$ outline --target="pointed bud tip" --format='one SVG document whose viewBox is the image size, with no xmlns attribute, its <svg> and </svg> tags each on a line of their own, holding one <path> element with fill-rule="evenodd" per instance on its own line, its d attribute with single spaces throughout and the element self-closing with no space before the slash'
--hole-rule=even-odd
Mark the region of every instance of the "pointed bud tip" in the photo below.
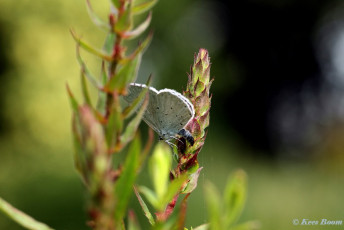
<svg viewBox="0 0 344 230">
<path fill-rule="evenodd" d="M 208 52 L 207 49 L 203 48 L 200 48 L 199 53 L 203 59 L 204 56 L 208 56 Z"/>
<path fill-rule="evenodd" d="M 196 59 L 195 60 L 196 62 L 201 61 L 205 63 L 203 64 L 209 64 L 209 58 L 208 51 L 206 49 L 202 48 L 200 48 Z"/>
</svg>

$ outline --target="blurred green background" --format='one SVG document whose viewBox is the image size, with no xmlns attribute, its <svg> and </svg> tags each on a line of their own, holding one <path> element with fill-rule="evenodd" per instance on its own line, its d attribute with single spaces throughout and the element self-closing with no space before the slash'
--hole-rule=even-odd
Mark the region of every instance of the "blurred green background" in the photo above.
<svg viewBox="0 0 344 230">
<path fill-rule="evenodd" d="M 261 221 L 262 229 L 340 229 L 344 226 L 293 226 L 292 219 L 328 220 L 344 220 L 343 203 L 344 181 L 343 166 L 344 108 L 343 79 L 344 71 L 341 65 L 344 60 L 343 4 L 339 1 L 261 1 L 249 1 L 162 0 L 154 7 L 152 26 L 154 38 L 144 57 L 137 82 L 145 82 L 151 72 L 154 76 L 153 85 L 157 88 L 172 88 L 180 91 L 185 88 L 187 77 L 195 53 L 201 48 L 208 49 L 212 63 L 212 75 L 216 79 L 212 86 L 213 100 L 208 138 L 198 160 L 203 168 L 198 188 L 189 199 L 187 227 L 199 225 L 208 221 L 202 187 L 206 180 L 210 180 L 222 191 L 228 176 L 235 169 L 242 168 L 248 173 L 249 179 L 248 201 L 240 222 L 253 219 Z M 105 33 L 94 26 L 88 18 L 84 0 L 66 1 L 52 1 L 46 0 L 28 1 L 22 0 L 16 1 L 2 0 L 0 6 L 0 196 L 37 219 L 57 229 L 86 229 L 85 224 L 86 219 L 83 186 L 73 166 L 73 149 L 70 132 L 71 112 L 65 88 L 67 82 L 75 93 L 80 97 L 79 76 L 79 67 L 75 57 L 75 44 L 69 32 L 71 27 L 86 40 L 98 47 L 102 45 Z M 92 1 L 96 12 L 105 19 L 108 12 L 107 0 Z M 0 229 L 23 229 L 1 214 L 0 219 Z M 84 56 L 94 73 L 99 73 L 99 61 L 83 51 Z M 132 200 L 141 223 L 146 222 L 135 199 Z M 147 176 L 141 174 L 142 180 L 138 184 L 145 184 Z"/>
</svg>

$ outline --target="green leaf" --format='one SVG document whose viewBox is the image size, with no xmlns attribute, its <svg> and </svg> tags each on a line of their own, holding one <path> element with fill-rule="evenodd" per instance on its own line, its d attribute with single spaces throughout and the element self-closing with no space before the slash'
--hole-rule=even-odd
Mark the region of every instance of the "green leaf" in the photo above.
<svg viewBox="0 0 344 230">
<path fill-rule="evenodd" d="M 198 80 L 195 86 L 195 94 L 194 92 L 195 97 L 197 97 L 202 94 L 202 93 L 205 88 L 205 87 L 204 83 L 199 80 Z"/>
<path fill-rule="evenodd" d="M 77 113 L 78 111 L 78 107 L 79 105 L 74 96 L 67 83 L 66 86 L 67 91 L 70 101 L 73 112 Z"/>
<path fill-rule="evenodd" d="M 225 189 L 224 198 L 225 204 L 226 206 L 225 211 L 226 215 L 225 224 L 228 227 L 232 225 L 238 219 L 241 214 L 242 210 L 243 210 L 246 199 L 246 195 L 247 179 L 246 173 L 242 170 L 238 170 L 229 178 Z"/>
<path fill-rule="evenodd" d="M 203 168 L 202 166 L 201 168 L 200 168 L 194 173 L 189 176 L 189 182 L 188 182 L 186 187 L 182 192 L 183 194 L 190 193 L 197 187 L 198 180 L 200 173 Z"/>
<path fill-rule="evenodd" d="M 246 222 L 242 224 L 237 225 L 233 227 L 231 227 L 231 230 L 256 230 L 260 229 L 261 225 L 259 221 L 249 221 L 247 222 Z"/>
<path fill-rule="evenodd" d="M 72 107 L 73 112 L 72 129 L 73 134 L 74 152 L 74 163 L 76 168 L 80 174 L 82 178 L 84 183 L 87 185 L 88 176 L 87 175 L 87 166 L 84 152 L 82 146 L 81 142 L 82 140 L 82 128 L 80 122 L 79 105 L 71 91 L 68 85 L 66 85 L 67 90 Z"/>
<path fill-rule="evenodd" d="M 122 173 L 121 174 L 115 185 L 114 194 L 116 201 L 116 206 L 114 215 L 116 223 L 119 223 L 124 217 L 126 213 L 129 200 L 132 193 L 132 189 L 137 176 L 137 171 L 139 164 L 139 156 L 141 149 L 141 144 L 139 135 L 136 135 L 131 144 L 124 164 Z"/>
<path fill-rule="evenodd" d="M 102 85 L 105 85 L 109 78 L 107 73 L 105 61 L 103 59 L 102 63 L 101 76 L 101 81 Z"/>
<path fill-rule="evenodd" d="M 75 115 L 73 119 L 73 133 L 74 153 L 74 162 L 75 166 L 81 177 L 85 185 L 88 186 L 89 182 L 89 171 L 86 156 L 83 148 L 81 142 L 81 130 L 79 118 Z"/>
<path fill-rule="evenodd" d="M 149 88 L 147 88 L 151 85 L 151 79 L 152 79 L 151 75 L 150 75 L 146 84 L 148 87 L 144 88 L 143 89 L 140 93 L 138 97 L 127 107 L 124 109 L 123 114 L 122 114 L 124 118 L 127 118 L 131 116 L 138 108 L 138 107 L 142 106 L 142 104 L 144 97 L 148 91 Z"/>
<path fill-rule="evenodd" d="M 7 202 L 1 198 L 0 199 L 0 211 L 1 211 L 10 218 L 17 223 L 23 227 L 27 229 L 36 230 L 54 230 L 48 226 L 47 225 L 36 220 L 29 216 L 23 212 L 17 209 Z"/>
<path fill-rule="evenodd" d="M 94 24 L 100 28 L 108 30 L 110 29 L 109 25 L 99 18 L 94 12 L 91 5 L 89 0 L 86 0 L 87 10 L 91 19 L 92 20 Z"/>
<path fill-rule="evenodd" d="M 123 134 L 121 135 L 120 140 L 122 144 L 123 145 L 124 145 L 130 141 L 131 141 L 135 134 L 141 121 L 145 111 L 148 104 L 148 95 L 147 95 L 142 105 L 142 106 L 135 117 L 130 121 L 125 130 Z"/>
<path fill-rule="evenodd" d="M 182 185 L 186 182 L 187 178 L 187 175 L 181 175 L 180 177 L 175 179 L 168 185 L 167 190 L 163 197 L 162 196 L 160 200 L 159 199 L 158 208 L 161 212 L 166 206 L 174 197 L 176 194 L 182 190 Z"/>
<path fill-rule="evenodd" d="M 139 230 L 141 229 L 139 225 L 135 215 L 133 211 L 130 211 L 128 215 L 128 230 Z"/>
<path fill-rule="evenodd" d="M 74 105 L 73 111 L 74 111 L 72 122 L 72 132 L 73 136 L 74 152 L 74 162 L 75 166 L 81 177 L 85 185 L 88 186 L 89 178 L 89 173 L 85 150 L 82 144 L 82 137 L 83 129 L 81 123 L 79 109 L 79 107 L 76 102 L 72 95 L 71 96 L 71 100 Z"/>
<path fill-rule="evenodd" d="M 138 54 L 134 59 L 127 62 L 125 64 L 119 71 L 118 74 L 117 74 L 110 79 L 104 88 L 106 91 L 111 92 L 115 89 L 118 89 L 119 91 L 123 91 L 127 85 L 131 82 L 134 82 L 137 76 L 138 71 L 141 60 L 142 54 Z"/>
<path fill-rule="evenodd" d="M 155 221 L 154 218 L 149 210 L 147 206 L 140 195 L 136 187 L 134 185 L 134 191 L 138 200 L 143 211 L 149 222 L 152 226 L 155 225 Z"/>
<path fill-rule="evenodd" d="M 121 33 L 125 31 L 127 31 L 131 29 L 133 20 L 132 19 L 132 12 L 131 14 L 132 9 L 132 5 L 131 1 L 128 1 L 128 3 L 125 10 L 124 10 L 122 14 L 119 14 L 119 17 L 117 22 L 115 25 L 115 32 L 117 33 Z"/>
<path fill-rule="evenodd" d="M 124 32 L 122 35 L 124 38 L 129 39 L 129 40 L 134 39 L 140 35 L 147 29 L 150 24 L 152 16 L 152 13 L 150 12 L 147 17 L 145 21 L 143 22 L 133 30 Z"/>
<path fill-rule="evenodd" d="M 166 193 L 169 180 L 169 176 L 171 168 L 172 162 L 171 155 L 171 151 L 169 147 L 166 143 L 162 142 L 159 142 L 156 146 L 150 159 L 149 166 L 149 170 L 151 178 L 153 182 L 154 190 L 159 200 L 163 199 L 162 198 Z"/>
<path fill-rule="evenodd" d="M 74 39 L 77 43 L 81 47 L 87 51 L 93 54 L 94 54 L 104 60 L 108 61 L 112 61 L 112 57 L 105 53 L 101 50 L 94 48 L 85 42 L 83 41 L 78 37 L 77 36 L 73 30 L 70 30 L 71 33 Z"/>
<path fill-rule="evenodd" d="M 101 90 L 98 90 L 98 94 L 97 109 L 100 113 L 104 115 L 106 112 L 106 107 L 107 93 Z M 102 81 L 101 80 L 102 85 L 105 85 L 108 79 L 105 67 L 105 63 L 106 62 L 102 61 L 102 67 L 101 71 Z"/>
<path fill-rule="evenodd" d="M 102 84 L 100 84 L 98 80 L 94 77 L 88 69 L 85 63 L 81 57 L 80 52 L 79 45 L 77 45 L 76 49 L 77 59 L 78 61 L 82 71 L 88 79 L 93 86 L 98 89 L 102 88 Z"/>
<path fill-rule="evenodd" d="M 110 79 L 104 87 L 104 90 L 108 92 L 112 92 L 114 89 L 118 89 L 120 91 L 124 91 L 125 87 L 131 82 L 134 82 L 137 76 L 138 71 L 141 61 L 142 55 L 143 53 L 150 43 L 152 39 L 152 33 L 150 33 L 146 38 L 130 56 L 126 58 L 123 58 L 121 62 L 119 62 L 123 65 L 122 67 L 116 75 Z"/>
<path fill-rule="evenodd" d="M 222 230 L 226 230 L 223 226 L 223 224 L 221 218 L 222 210 L 221 206 L 222 200 L 221 202 L 220 196 L 217 190 L 213 184 L 209 182 L 208 181 L 205 185 L 204 189 L 205 193 L 205 198 L 207 206 L 208 214 L 210 222 L 211 229 Z"/>
<path fill-rule="evenodd" d="M 152 40 L 153 34 L 154 33 L 149 33 L 149 34 L 143 42 L 139 44 L 139 45 L 134 52 L 130 55 L 129 56 L 129 57 L 123 59 L 123 61 L 124 63 L 129 62 L 133 59 L 139 54 L 141 53 L 142 55 L 145 51 L 145 50 L 149 45 Z"/>
<path fill-rule="evenodd" d="M 173 160 L 177 163 L 179 162 L 178 150 L 177 146 L 172 146 L 172 156 Z"/>
<path fill-rule="evenodd" d="M 108 162 L 109 158 L 106 143 L 105 137 L 103 132 L 103 128 L 99 121 L 95 116 L 94 112 L 88 105 L 84 105 L 79 108 L 80 120 L 80 131 L 82 139 L 82 148 L 83 152 L 81 157 L 85 157 L 86 163 L 84 167 L 88 168 L 91 167 L 91 169 L 85 172 L 92 175 L 88 176 L 92 179 L 91 187 L 89 187 L 90 193 L 94 194 L 98 192 L 99 184 L 103 183 L 104 178 L 108 170 Z"/>
<path fill-rule="evenodd" d="M 106 53 L 111 54 L 113 53 L 113 50 L 116 38 L 116 34 L 111 32 L 109 32 L 106 37 L 103 47 L 103 49 Z"/>
<path fill-rule="evenodd" d="M 113 106 L 105 128 L 106 135 L 106 139 L 109 147 L 112 148 L 116 143 L 117 138 L 123 130 L 123 121 L 121 113 L 121 107 L 119 102 L 115 100 L 113 104 Z"/>
<path fill-rule="evenodd" d="M 150 189 L 144 186 L 139 186 L 138 188 L 139 192 L 143 194 L 150 204 L 155 208 L 158 206 L 158 200 L 156 194 Z"/>
<path fill-rule="evenodd" d="M 116 229 L 122 230 L 126 230 L 125 224 L 123 219 L 120 223 L 114 223 L 117 224 Z"/>
<path fill-rule="evenodd" d="M 142 152 L 140 159 L 140 167 L 139 171 L 141 171 L 141 170 L 144 165 L 146 159 L 149 154 L 154 141 L 154 131 L 150 128 L 149 127 L 146 137 L 147 137 L 145 146 Z"/>
<path fill-rule="evenodd" d="M 136 15 L 141 14 L 151 9 L 158 1 L 159 0 L 151 0 L 144 2 L 137 5 L 133 6 L 132 13 Z"/>
<path fill-rule="evenodd" d="M 85 103 L 91 107 L 92 107 L 91 102 L 91 101 L 87 87 L 87 84 L 84 72 L 82 70 L 81 74 L 81 78 L 82 92 L 84 100 Z"/>
</svg>

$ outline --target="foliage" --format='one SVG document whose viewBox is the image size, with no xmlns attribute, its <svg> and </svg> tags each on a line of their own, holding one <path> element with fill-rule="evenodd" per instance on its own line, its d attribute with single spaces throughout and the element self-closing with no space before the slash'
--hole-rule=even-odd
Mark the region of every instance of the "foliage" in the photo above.
<svg viewBox="0 0 344 230">
<path fill-rule="evenodd" d="M 210 223 L 210 229 L 225 230 L 230 229 L 235 230 L 239 230 L 258 229 L 260 224 L 256 221 L 251 221 L 241 224 L 235 224 L 240 216 L 245 204 L 246 196 L 246 186 L 247 181 L 245 172 L 241 170 L 238 170 L 229 178 L 222 199 L 217 190 L 212 183 L 208 182 L 205 186 L 206 202 L 207 204 Z"/>
<path fill-rule="evenodd" d="M 138 3 L 134 0 L 111 0 L 110 5 L 109 23 L 104 22 L 93 11 L 90 1 L 86 0 L 88 11 L 94 24 L 108 32 L 102 49 L 95 48 L 83 40 L 73 31 L 70 31 L 76 43 L 76 55 L 81 71 L 80 78 L 82 93 L 82 102 L 78 101 L 67 84 L 67 91 L 72 109 L 72 128 L 74 148 L 74 162 L 87 191 L 88 226 L 96 230 L 127 229 L 131 230 L 140 229 L 140 225 L 136 219 L 136 214 L 128 207 L 131 196 L 135 194 L 152 229 L 184 229 L 188 198 L 197 186 L 201 170 L 197 158 L 205 142 L 209 125 L 211 101 L 210 88 L 213 80 L 210 80 L 210 58 L 207 50 L 201 48 L 195 58 L 184 94 L 194 106 L 195 115 L 185 128 L 192 134 L 194 142 L 187 141 L 183 136 L 176 138 L 173 150 L 164 143 L 158 143 L 155 147 L 152 155 L 147 161 L 153 188 L 142 185 L 135 185 L 137 177 L 150 151 L 153 141 L 151 129 L 147 141 L 143 144 L 138 129 L 149 100 L 145 89 L 131 105 L 123 106 L 120 102 L 120 98 L 127 94 L 127 86 L 136 80 L 143 54 L 153 38 L 151 32 L 130 54 L 125 43 L 142 35 L 149 26 L 152 19 L 152 13 L 148 12 L 158 1 L 150 0 Z M 207 196 L 207 204 L 211 222 L 192 229 L 252 229 L 250 222 L 242 225 L 235 225 L 242 211 L 246 195 L 246 183 L 245 174 L 241 171 L 229 181 L 224 197 L 224 206 L 214 186 L 208 183 L 205 189 Z M 45 225 L 37 222 L 0 199 L 0 209 L 20 224 L 29 229 L 51 229 Z M 102 59 L 101 76 L 93 76 L 81 55 L 80 48 Z M 97 100 L 95 106 L 92 102 L 88 84 L 97 90 Z M 138 25 L 134 25 L 134 16 L 146 14 L 145 19 Z M 114 154 L 126 154 L 123 162 L 115 162 Z M 176 168 L 172 168 L 172 156 L 176 163 Z M 151 77 L 146 84 L 150 85 Z M 183 199 L 178 203 L 179 196 Z"/>
<path fill-rule="evenodd" d="M 52 228 L 51 228 L 46 225 L 42 223 L 37 221 L 31 217 L 21 211 L 17 209 L 1 198 L 0 199 L 0 211 L 1 211 L 22 226 L 28 229 L 39 230 L 52 230 Z"/>
</svg>

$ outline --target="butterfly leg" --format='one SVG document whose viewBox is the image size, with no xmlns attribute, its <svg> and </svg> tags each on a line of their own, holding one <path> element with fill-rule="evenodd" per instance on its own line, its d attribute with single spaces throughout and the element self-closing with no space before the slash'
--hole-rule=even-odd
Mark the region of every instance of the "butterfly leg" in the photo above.
<svg viewBox="0 0 344 230">
<path fill-rule="evenodd" d="M 180 139 L 174 136 L 170 136 L 170 139 L 174 139 L 180 142 L 181 143 L 183 143 Z"/>
<path fill-rule="evenodd" d="M 177 147 L 177 146 L 169 141 L 168 140 L 164 140 L 169 146 L 173 148 L 174 147 L 178 148 Z"/>
</svg>

